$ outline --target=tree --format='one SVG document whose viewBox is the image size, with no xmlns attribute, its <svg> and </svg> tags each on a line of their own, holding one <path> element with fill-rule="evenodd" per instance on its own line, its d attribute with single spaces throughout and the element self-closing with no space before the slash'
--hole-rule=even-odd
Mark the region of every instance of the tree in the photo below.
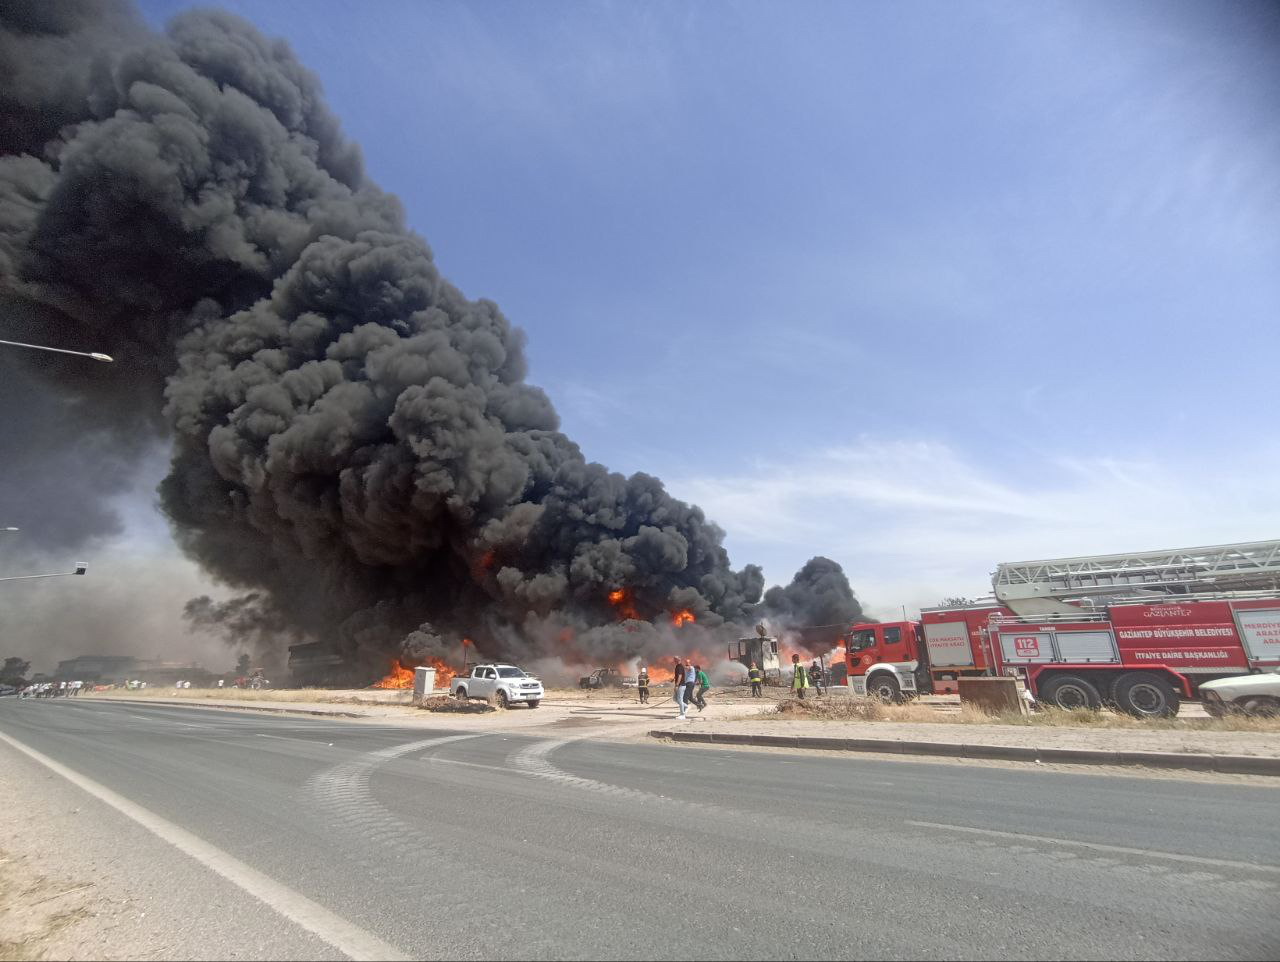
<svg viewBox="0 0 1280 962">
<path fill-rule="evenodd" d="M 238 658 L 236 663 L 235 672 L 238 677 L 243 677 L 249 675 L 251 664 L 250 656 L 246 653 L 242 653 Z"/>
<path fill-rule="evenodd" d="M 17 657 L 6 657 L 0 671 L 0 683 L 18 686 L 25 685 L 27 673 L 30 669 L 30 662 Z"/>
</svg>

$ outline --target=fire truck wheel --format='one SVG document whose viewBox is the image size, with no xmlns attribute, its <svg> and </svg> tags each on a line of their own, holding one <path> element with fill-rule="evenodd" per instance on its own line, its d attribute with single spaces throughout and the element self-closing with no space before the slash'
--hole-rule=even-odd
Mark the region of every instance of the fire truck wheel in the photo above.
<svg viewBox="0 0 1280 962">
<path fill-rule="evenodd" d="M 867 693 L 869 697 L 877 699 L 885 703 L 898 703 L 902 701 L 901 689 L 895 677 L 885 672 L 880 672 L 872 677 L 867 683 Z"/>
<path fill-rule="evenodd" d="M 1101 707 L 1102 699 L 1097 687 L 1091 682 L 1084 678 L 1072 675 L 1058 675 L 1046 682 L 1041 690 L 1041 700 L 1064 710 L 1072 710 L 1083 709 L 1097 712 Z"/>
<path fill-rule="evenodd" d="M 1137 718 L 1167 718 L 1177 716 L 1180 704 L 1179 695 L 1170 683 L 1157 675 L 1143 672 L 1122 674 L 1116 681 L 1113 689 L 1115 705 L 1122 711 Z"/>
</svg>

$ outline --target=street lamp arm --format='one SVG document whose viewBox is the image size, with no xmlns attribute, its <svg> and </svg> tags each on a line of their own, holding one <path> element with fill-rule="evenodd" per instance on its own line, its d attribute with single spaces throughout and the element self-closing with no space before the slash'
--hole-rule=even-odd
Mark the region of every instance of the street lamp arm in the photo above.
<svg viewBox="0 0 1280 962">
<path fill-rule="evenodd" d="M 63 572 L 31 575 L 11 576 L 0 577 L 0 582 L 4 582 L 22 580 L 31 580 L 47 578 L 84 575 L 87 570 L 87 564 L 82 562 L 76 564 L 76 569 L 72 572 Z"/>
<path fill-rule="evenodd" d="M 113 358 L 109 355 L 98 352 L 85 352 L 52 347 L 5 340 L 0 340 L 0 345 L 14 346 L 36 350 L 40 350 L 87 357 L 104 362 L 113 362 Z"/>
</svg>

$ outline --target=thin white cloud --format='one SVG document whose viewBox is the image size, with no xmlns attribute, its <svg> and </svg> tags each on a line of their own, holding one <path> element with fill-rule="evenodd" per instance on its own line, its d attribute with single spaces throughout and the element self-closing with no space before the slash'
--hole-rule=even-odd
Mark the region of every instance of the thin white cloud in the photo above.
<svg viewBox="0 0 1280 962">
<path fill-rule="evenodd" d="M 1239 451 L 1221 458 L 1200 456 L 1193 462 L 1086 455 L 1041 457 L 1011 452 L 969 456 L 939 441 L 862 441 L 779 464 L 763 462 L 745 476 L 698 478 L 672 483 L 672 491 L 697 503 L 730 532 L 729 545 L 736 559 L 762 560 L 772 581 L 785 581 L 810 555 L 826 554 L 841 562 L 858 592 L 876 614 L 891 615 L 956 594 L 977 595 L 989 591 L 989 574 L 998 562 L 1264 539 L 1280 536 L 1280 506 L 1272 496 L 1280 457 L 1277 450 Z"/>
</svg>

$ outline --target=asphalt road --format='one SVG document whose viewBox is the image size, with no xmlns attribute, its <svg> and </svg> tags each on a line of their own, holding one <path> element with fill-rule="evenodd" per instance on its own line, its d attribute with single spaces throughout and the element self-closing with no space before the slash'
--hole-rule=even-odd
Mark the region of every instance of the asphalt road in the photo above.
<svg viewBox="0 0 1280 962">
<path fill-rule="evenodd" d="M 571 728 L 538 737 L 414 729 L 255 714 L 74 700 L 38 701 L 0 700 L 0 732 L 85 780 L 105 826 L 124 807 L 172 843 L 163 849 L 186 885 L 254 903 L 257 957 L 375 956 L 392 950 L 418 958 L 1276 958 L 1280 942 L 1280 838 L 1276 830 L 1277 789 L 1248 785 L 775 753 L 739 752 L 590 740 Z M 21 753 L 0 740 L 0 779 Z M 228 912 L 226 898 L 209 898 L 208 912 Z"/>
</svg>

